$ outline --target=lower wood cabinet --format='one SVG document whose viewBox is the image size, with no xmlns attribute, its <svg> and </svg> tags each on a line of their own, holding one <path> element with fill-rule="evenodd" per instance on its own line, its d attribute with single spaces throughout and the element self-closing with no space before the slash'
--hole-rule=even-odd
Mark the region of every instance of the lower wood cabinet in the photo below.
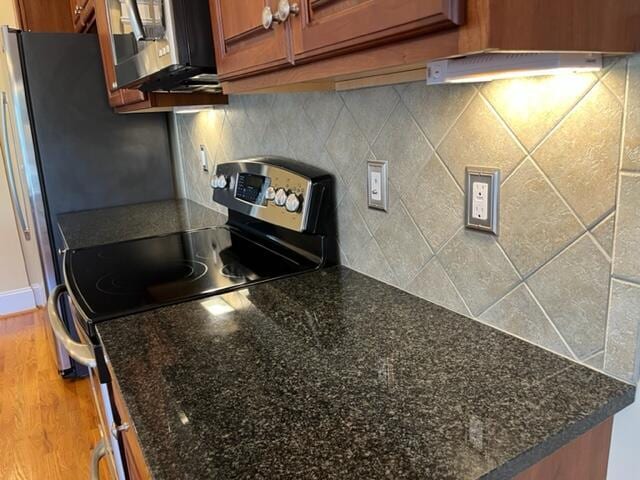
<svg viewBox="0 0 640 480">
<path fill-rule="evenodd" d="M 515 476 L 513 480 L 606 480 L 613 419 L 611 417 L 601 423 L 540 461 L 523 472 Z"/>
<path fill-rule="evenodd" d="M 115 406 L 121 420 L 121 425 L 127 424 L 129 428 L 123 429 L 120 433 L 124 451 L 124 457 L 126 473 L 129 480 L 151 480 L 151 473 L 145 461 L 138 439 L 137 435 L 133 426 L 127 409 L 118 386 L 114 380 L 113 384 L 113 398 Z"/>
</svg>

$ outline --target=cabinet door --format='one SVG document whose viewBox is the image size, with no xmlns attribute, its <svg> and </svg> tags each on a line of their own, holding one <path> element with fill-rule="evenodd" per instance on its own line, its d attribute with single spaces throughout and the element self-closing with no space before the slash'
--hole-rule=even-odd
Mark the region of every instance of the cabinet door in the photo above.
<svg viewBox="0 0 640 480">
<path fill-rule="evenodd" d="M 289 23 L 279 24 L 274 23 L 270 29 L 265 29 L 262 24 L 262 11 L 268 5 L 273 12 L 277 12 L 277 0 L 210 0 L 211 13 L 218 74 L 223 79 L 242 76 L 251 73 L 269 70 L 291 63 L 291 27 Z"/>
<path fill-rule="evenodd" d="M 465 0 L 301 0 L 300 12 L 293 20 L 293 40 L 295 61 L 320 56 L 326 56 L 369 47 L 382 43 L 454 27 L 463 24 Z"/>
<path fill-rule="evenodd" d="M 15 0 L 15 4 L 20 21 L 22 29 L 37 32 L 73 32 L 73 24 L 69 4 L 69 0 Z M 9 3 L 10 0 L 1 0 L 5 3 Z"/>
</svg>

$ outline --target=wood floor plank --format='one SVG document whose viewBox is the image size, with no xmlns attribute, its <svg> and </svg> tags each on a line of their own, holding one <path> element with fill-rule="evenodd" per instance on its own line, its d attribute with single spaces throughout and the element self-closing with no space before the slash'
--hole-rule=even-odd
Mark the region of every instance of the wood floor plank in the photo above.
<svg viewBox="0 0 640 480">
<path fill-rule="evenodd" d="M 52 349 L 47 334 L 44 311 L 33 311 L 20 316 L 0 318 L 0 433 L 0 479 L 21 480 L 50 479 L 54 480 L 85 479 L 89 477 L 89 462 L 91 450 L 99 438 L 96 416 L 88 379 L 74 380 L 64 380 L 58 375 Z"/>
</svg>

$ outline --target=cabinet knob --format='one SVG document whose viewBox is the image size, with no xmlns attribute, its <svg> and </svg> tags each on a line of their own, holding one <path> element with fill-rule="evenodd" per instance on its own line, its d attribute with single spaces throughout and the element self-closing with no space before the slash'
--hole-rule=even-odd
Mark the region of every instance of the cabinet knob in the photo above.
<svg viewBox="0 0 640 480">
<path fill-rule="evenodd" d="M 277 15 L 280 22 L 284 22 L 288 19 L 290 15 L 294 16 L 298 14 L 300 10 L 298 3 L 291 4 L 288 0 L 280 0 L 278 6 L 278 10 Z"/>
<path fill-rule="evenodd" d="M 271 6 L 265 6 L 262 12 L 262 23 L 263 27 L 267 30 L 271 29 L 274 23 L 280 23 L 279 17 L 277 13 L 274 15 L 270 7 Z"/>
</svg>

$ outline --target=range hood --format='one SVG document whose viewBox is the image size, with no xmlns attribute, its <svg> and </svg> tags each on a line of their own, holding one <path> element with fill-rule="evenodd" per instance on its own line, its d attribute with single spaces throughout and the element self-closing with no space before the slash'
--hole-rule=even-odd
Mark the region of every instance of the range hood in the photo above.
<svg viewBox="0 0 640 480">
<path fill-rule="evenodd" d="M 601 54 L 583 53 L 491 53 L 489 54 L 477 54 L 459 58 L 438 60 L 429 62 L 427 66 L 427 84 L 484 82 L 499 79 L 529 76 L 551 75 L 563 73 L 596 71 L 602 69 L 602 58 Z"/>
</svg>

